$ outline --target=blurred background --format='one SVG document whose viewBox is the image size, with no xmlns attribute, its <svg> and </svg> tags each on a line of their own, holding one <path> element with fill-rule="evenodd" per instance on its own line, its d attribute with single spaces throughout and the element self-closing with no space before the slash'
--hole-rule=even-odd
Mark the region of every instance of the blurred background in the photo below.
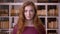
<svg viewBox="0 0 60 34">
<path fill-rule="evenodd" d="M 19 10 L 23 3 L 23 2 L 27 1 L 31 1 L 34 2 L 37 7 L 37 14 L 39 19 L 41 19 L 43 25 L 44 25 L 46 32 L 46 34 L 60 34 L 60 0 L 0 0 L 0 34 L 12 34 L 13 29 L 15 25 L 16 25 L 18 21 L 19 15 L 20 10 Z"/>
</svg>

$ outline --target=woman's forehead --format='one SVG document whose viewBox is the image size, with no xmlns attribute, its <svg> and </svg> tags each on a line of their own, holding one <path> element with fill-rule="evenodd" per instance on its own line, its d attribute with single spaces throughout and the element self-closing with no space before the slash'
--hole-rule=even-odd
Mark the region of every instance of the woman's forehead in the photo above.
<svg viewBox="0 0 60 34">
<path fill-rule="evenodd" d="M 25 10 L 32 10 L 34 8 L 30 5 L 29 5 L 25 7 Z"/>
</svg>

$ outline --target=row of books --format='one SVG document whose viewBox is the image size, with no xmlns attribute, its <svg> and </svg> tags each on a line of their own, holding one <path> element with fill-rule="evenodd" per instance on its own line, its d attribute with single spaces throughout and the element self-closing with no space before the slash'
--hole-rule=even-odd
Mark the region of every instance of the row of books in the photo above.
<svg viewBox="0 0 60 34">
<path fill-rule="evenodd" d="M 3 29 L 9 29 L 9 21 L 2 21 L 4 22 L 0 22 L 1 23 L 0 28 Z"/>
<path fill-rule="evenodd" d="M 48 16 L 58 16 L 58 10 L 56 9 L 50 9 L 48 12 Z"/>
<path fill-rule="evenodd" d="M 0 16 L 8 16 L 9 14 L 9 13 L 8 9 L 0 9 Z"/>
<path fill-rule="evenodd" d="M 0 29 L 9 29 L 9 21 L 2 21 L 4 22 L 0 22 L 1 26 L 0 24 Z"/>
<path fill-rule="evenodd" d="M 37 8 L 37 15 L 46 16 L 46 14 L 49 16 L 58 16 L 58 10 L 56 5 L 49 5 L 47 6 L 47 10 L 46 12 L 45 5 L 38 5 Z M 9 8 L 8 10 L 9 6 L 7 5 L 1 5 L 0 8 L 0 16 L 8 16 L 9 14 Z M 18 9 L 14 9 L 14 6 L 12 6 L 11 13 L 10 12 L 11 16 L 18 16 L 19 14 L 19 10 Z"/>
<path fill-rule="evenodd" d="M 51 29 L 55 29 L 59 26 L 57 26 L 58 22 L 56 21 L 50 21 L 52 22 L 48 22 L 48 28 Z"/>
<path fill-rule="evenodd" d="M 9 27 L 9 18 L 7 17 L 0 17 L 0 29 L 8 29 Z"/>
<path fill-rule="evenodd" d="M 9 31 L 8 33 L 9 30 L 2 30 L 1 29 L 0 34 L 9 34 Z"/>
<path fill-rule="evenodd" d="M 48 18 L 48 22 L 47 25 L 48 23 L 48 28 L 54 29 L 58 28 L 58 23 L 57 18 Z"/>
<path fill-rule="evenodd" d="M 40 3 L 48 3 L 46 2 L 51 3 L 56 3 L 60 1 L 56 0 L 36 0 Z"/>
<path fill-rule="evenodd" d="M 37 15 L 44 16 L 46 16 L 46 13 L 47 13 L 48 16 L 58 16 L 58 10 L 51 9 L 47 12 L 49 13 L 46 12 L 47 11 L 43 9 L 41 10 L 37 10 Z M 8 16 L 9 14 L 8 10 L 0 10 L 0 16 Z M 11 12 L 11 16 L 18 16 L 19 13 L 17 12 L 20 10 L 12 10 Z"/>
<path fill-rule="evenodd" d="M 50 34 L 58 34 L 56 33 L 47 33 Z"/>
<path fill-rule="evenodd" d="M 17 9 L 12 9 L 11 12 L 11 16 L 18 16 L 19 14 L 19 10 L 18 9 L 16 10 Z"/>
<path fill-rule="evenodd" d="M 48 29 L 47 34 L 57 34 L 57 31 L 55 30 L 49 30 Z"/>
<path fill-rule="evenodd" d="M 14 2 L 14 0 L 0 0 L 0 2 Z"/>
<path fill-rule="evenodd" d="M 47 28 L 50 29 L 54 29 L 58 28 L 58 22 L 56 18 L 48 18 L 47 22 L 48 20 L 47 24 Z M 3 28 L 1 29 L 5 28 L 9 28 L 9 18 L 3 17 L 4 18 L 0 18 L 0 28 Z M 43 24 L 44 26 L 45 24 L 45 18 L 40 18 Z M 12 18 L 12 23 L 14 23 L 14 18 Z M 11 24 L 12 28 L 13 26 L 12 25 L 14 24 Z"/>
<path fill-rule="evenodd" d="M 41 10 L 37 10 L 37 15 L 44 16 L 46 16 L 46 14 L 49 16 L 58 16 L 58 10 L 57 9 L 55 10 L 56 9 L 51 9 L 48 11 L 47 11 L 43 9 Z"/>
</svg>

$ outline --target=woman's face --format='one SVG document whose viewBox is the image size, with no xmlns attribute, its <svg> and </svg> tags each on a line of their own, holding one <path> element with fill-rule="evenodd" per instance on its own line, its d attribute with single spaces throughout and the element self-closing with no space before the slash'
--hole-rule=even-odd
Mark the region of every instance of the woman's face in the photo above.
<svg viewBox="0 0 60 34">
<path fill-rule="evenodd" d="M 34 8 L 31 6 L 29 5 L 25 7 L 24 11 L 24 15 L 27 20 L 29 20 L 33 19 L 34 14 L 35 14 Z"/>
</svg>

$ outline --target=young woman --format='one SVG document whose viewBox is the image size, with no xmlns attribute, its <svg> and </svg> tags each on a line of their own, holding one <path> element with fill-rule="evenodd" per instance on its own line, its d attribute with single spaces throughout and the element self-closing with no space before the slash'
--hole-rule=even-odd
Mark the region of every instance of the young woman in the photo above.
<svg viewBox="0 0 60 34">
<path fill-rule="evenodd" d="M 20 10 L 18 23 L 17 24 L 14 28 L 13 30 L 13 34 L 46 34 L 44 26 L 43 26 L 41 21 L 38 17 L 37 15 L 37 11 L 35 6 L 33 2 L 29 1 L 28 1 L 24 3 L 22 9 L 23 10 Z"/>
</svg>

